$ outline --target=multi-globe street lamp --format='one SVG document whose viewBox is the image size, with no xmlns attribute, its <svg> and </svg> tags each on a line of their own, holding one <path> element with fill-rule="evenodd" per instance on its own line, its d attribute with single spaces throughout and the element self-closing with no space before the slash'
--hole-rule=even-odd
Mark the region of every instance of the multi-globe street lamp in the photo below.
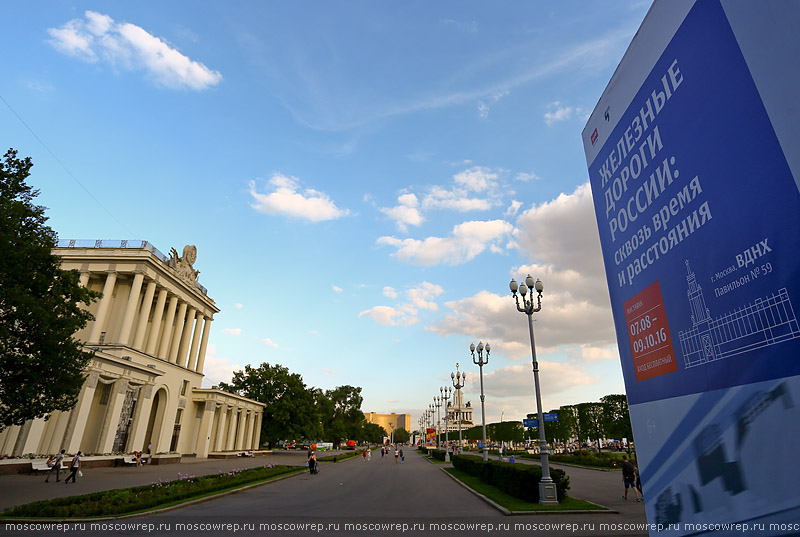
<svg viewBox="0 0 800 537">
<path fill-rule="evenodd" d="M 457 362 L 457 373 L 451 373 L 451 379 L 453 386 L 457 393 L 457 396 L 454 396 L 454 403 L 458 400 L 459 409 L 455 411 L 458 413 L 459 440 L 458 449 L 458 453 L 462 454 L 462 412 L 461 408 L 463 401 L 463 397 L 459 390 L 465 386 L 466 376 L 466 372 L 459 372 L 459 365 Z"/>
<path fill-rule="evenodd" d="M 542 477 L 539 484 L 539 503 L 543 505 L 554 505 L 558 503 L 556 486 L 550 475 L 549 460 L 549 451 L 546 443 L 541 398 L 538 361 L 536 357 L 533 322 L 533 313 L 541 311 L 541 300 L 543 285 L 540 279 L 534 280 L 530 274 L 526 278 L 524 283 L 519 284 L 512 278 L 509 287 L 515 300 L 517 310 L 527 315 L 529 329 L 538 419 L 539 440 L 542 471 Z M 536 302 L 534 306 L 534 289 L 537 293 Z M 527 298 L 527 294 L 530 289 L 530 299 Z M 522 298 L 520 305 L 520 294 Z"/>
<path fill-rule="evenodd" d="M 485 346 L 480 341 L 477 347 L 473 344 L 470 344 L 470 349 L 473 361 L 480 369 L 480 386 L 481 392 L 480 397 L 481 401 L 482 421 L 483 460 L 488 462 L 488 450 L 486 434 L 485 405 L 485 400 L 483 380 L 483 366 L 489 363 L 490 345 L 488 342 Z M 483 353 L 485 349 L 485 360 Z M 477 358 L 476 355 L 476 349 L 477 351 Z"/>
<path fill-rule="evenodd" d="M 441 399 L 442 399 L 445 411 L 445 461 L 448 462 L 450 461 L 449 445 L 449 422 L 448 401 L 453 388 L 449 387 L 440 387 Z"/>
</svg>

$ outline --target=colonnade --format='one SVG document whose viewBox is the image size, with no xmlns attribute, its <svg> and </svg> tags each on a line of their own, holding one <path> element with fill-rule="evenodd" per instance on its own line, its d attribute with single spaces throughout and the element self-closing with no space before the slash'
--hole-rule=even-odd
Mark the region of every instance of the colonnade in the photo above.
<svg viewBox="0 0 800 537">
<path fill-rule="evenodd" d="M 117 343 L 202 374 L 210 331 L 212 317 L 199 310 L 197 306 L 188 302 L 150 278 L 145 284 L 145 271 L 135 271 L 125 306 L 118 334 L 107 335 L 114 293 L 118 285 L 118 272 L 109 269 L 106 273 L 102 291 L 103 295 L 98 304 L 95 319 L 86 338 L 87 345 Z M 85 287 L 91 275 L 85 271 L 79 279 Z"/>
</svg>

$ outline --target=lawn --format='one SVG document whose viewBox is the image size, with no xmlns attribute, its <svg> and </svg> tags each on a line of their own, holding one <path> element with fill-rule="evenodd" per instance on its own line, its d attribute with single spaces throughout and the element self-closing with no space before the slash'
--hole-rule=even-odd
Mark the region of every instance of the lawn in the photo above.
<svg viewBox="0 0 800 537">
<path fill-rule="evenodd" d="M 444 470 L 472 489 L 512 512 L 529 511 L 544 511 L 607 510 L 607 508 L 586 501 L 568 497 L 557 505 L 550 506 L 546 506 L 521 500 L 505 493 L 494 487 L 483 482 L 478 478 L 453 468 L 447 468 Z"/>
</svg>

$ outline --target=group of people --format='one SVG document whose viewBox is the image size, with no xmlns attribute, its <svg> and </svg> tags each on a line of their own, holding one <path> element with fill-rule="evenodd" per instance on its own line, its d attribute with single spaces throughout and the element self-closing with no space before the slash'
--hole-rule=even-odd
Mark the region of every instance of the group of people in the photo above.
<svg viewBox="0 0 800 537">
<path fill-rule="evenodd" d="M 46 463 L 50 468 L 50 469 L 46 477 L 45 482 L 49 482 L 49 478 L 55 471 L 56 475 L 56 482 L 60 481 L 60 474 L 62 462 L 65 456 L 65 451 L 63 448 L 59 454 L 51 456 Z M 76 455 L 71 460 L 69 468 L 70 473 L 64 481 L 66 485 L 71 478 L 74 485 L 77 475 L 82 475 L 80 471 L 82 463 L 81 462 L 82 452 L 78 451 Z"/>
<path fill-rule="evenodd" d="M 403 449 L 396 445 L 394 448 L 394 455 L 395 463 L 402 463 L 404 460 L 404 456 Z M 392 450 L 388 447 L 382 446 L 381 449 L 381 457 L 389 456 Z"/>
</svg>

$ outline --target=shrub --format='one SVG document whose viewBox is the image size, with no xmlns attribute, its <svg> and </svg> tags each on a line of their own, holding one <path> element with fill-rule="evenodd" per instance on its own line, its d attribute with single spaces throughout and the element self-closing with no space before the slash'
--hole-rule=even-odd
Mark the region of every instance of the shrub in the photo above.
<svg viewBox="0 0 800 537">
<path fill-rule="evenodd" d="M 542 474 L 540 466 L 518 464 L 498 461 L 484 461 L 471 457 L 455 455 L 452 459 L 455 468 L 468 474 L 477 477 L 482 481 L 497 488 L 510 495 L 532 503 L 539 503 L 539 484 Z M 555 483 L 559 502 L 563 501 L 567 496 L 567 491 L 570 487 L 569 478 L 563 470 L 550 468 L 551 477 Z"/>
</svg>

